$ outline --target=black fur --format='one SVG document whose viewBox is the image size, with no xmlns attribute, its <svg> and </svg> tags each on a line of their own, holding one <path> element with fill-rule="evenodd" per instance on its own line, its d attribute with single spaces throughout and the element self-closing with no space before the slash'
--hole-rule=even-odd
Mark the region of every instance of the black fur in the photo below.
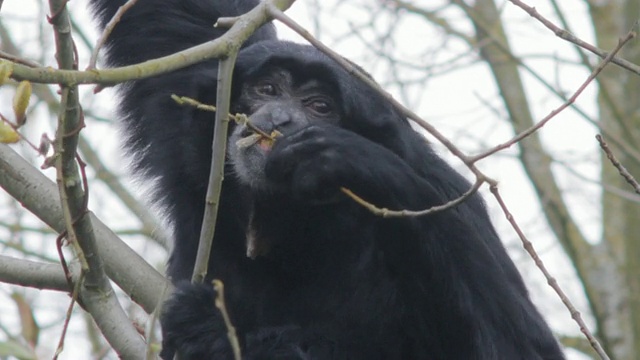
<svg viewBox="0 0 640 360">
<path fill-rule="evenodd" d="M 266 159 L 264 173 L 268 181 L 287 191 L 257 189 L 236 178 L 232 164 L 227 164 L 209 276 L 223 280 L 226 286 L 226 302 L 247 359 L 341 359 L 550 360 L 564 358 L 555 338 L 527 296 L 526 288 L 491 224 L 480 196 L 475 196 L 455 208 L 426 217 L 385 219 L 375 216 L 338 191 L 342 185 L 376 205 L 393 209 L 422 209 L 454 199 L 469 188 L 469 184 L 437 156 L 390 104 L 313 47 L 277 41 L 272 25 L 266 25 L 255 34 L 239 54 L 234 89 L 266 66 L 280 66 L 301 79 L 317 78 L 332 87 L 340 104 L 341 124 L 314 124 L 278 139 Z M 193 97 L 205 103 L 215 103 L 217 62 L 208 62 L 158 77 L 134 82 L 121 87 L 120 111 L 125 125 L 128 149 L 134 158 L 136 171 L 157 180 L 156 193 L 172 224 L 176 241 L 167 272 L 179 289 L 166 304 L 162 318 L 164 333 L 163 357 L 169 360 L 177 349 L 184 359 L 231 358 L 231 352 L 220 314 L 213 305 L 214 292 L 209 285 L 194 286 L 184 281 L 190 278 L 198 242 L 211 154 L 212 114 L 176 105 L 170 98 L 171 93 Z M 222 31 L 212 27 L 219 16 L 237 16 L 256 6 L 257 0 L 141 0 L 120 21 L 108 40 L 108 63 L 113 66 L 126 65 L 166 55 L 221 36 Z M 102 27 L 125 0 L 90 0 Z M 246 256 L 247 231 L 270 247 L 266 255 L 252 259 Z"/>
</svg>

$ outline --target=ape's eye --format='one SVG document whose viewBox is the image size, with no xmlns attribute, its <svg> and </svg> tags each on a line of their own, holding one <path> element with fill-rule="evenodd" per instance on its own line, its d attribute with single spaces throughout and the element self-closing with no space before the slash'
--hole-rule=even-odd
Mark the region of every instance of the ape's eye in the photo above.
<svg viewBox="0 0 640 360">
<path fill-rule="evenodd" d="M 261 84 L 257 84 L 255 88 L 255 91 L 259 94 L 269 96 L 273 96 L 277 95 L 277 89 L 273 84 L 267 83 L 263 83 Z"/>
<path fill-rule="evenodd" d="M 325 115 L 330 113 L 334 110 L 333 109 L 332 105 L 327 101 L 319 99 L 316 99 L 309 102 L 308 101 L 307 107 L 308 107 L 315 112 L 321 115 Z"/>
</svg>

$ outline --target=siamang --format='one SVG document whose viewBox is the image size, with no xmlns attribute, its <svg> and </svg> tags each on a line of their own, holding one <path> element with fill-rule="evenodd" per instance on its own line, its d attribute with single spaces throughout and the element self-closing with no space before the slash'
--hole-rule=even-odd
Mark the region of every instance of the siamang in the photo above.
<svg viewBox="0 0 640 360">
<path fill-rule="evenodd" d="M 252 124 L 266 133 L 278 135 L 275 141 L 256 134 L 244 124 L 231 127 L 225 176 L 207 280 L 220 279 L 225 283 L 225 299 L 245 359 L 422 359 L 469 360 L 564 359 L 561 349 L 543 319 L 530 300 L 523 282 L 491 224 L 482 199 L 476 195 L 452 209 L 421 217 L 384 218 L 375 215 L 340 191 L 343 187 L 381 208 L 420 210 L 458 198 L 470 184 L 445 163 L 391 104 L 314 47 L 278 40 L 271 23 L 257 30 L 238 55 L 232 92 L 232 111 L 247 114 Z M 209 61 L 164 75 L 128 83 L 120 87 L 119 111 L 123 120 L 126 146 L 133 159 L 134 170 L 153 183 L 155 200 L 161 204 L 173 230 L 175 241 L 167 271 L 177 290 L 162 308 L 163 359 L 179 353 L 182 359 L 227 359 L 233 357 L 225 325 L 213 302 L 216 295 L 212 286 L 189 284 L 201 227 L 211 156 L 213 114 L 177 104 L 169 96 L 177 94 L 215 105 L 218 61 Z M 225 30 L 212 26 L 220 16 L 239 16 L 256 6 L 259 0 L 142 0 L 129 9 L 116 25 L 107 42 L 107 61 L 110 66 L 128 65 L 163 56 L 218 38 Z M 90 0 L 102 28 L 126 0 Z"/>
</svg>

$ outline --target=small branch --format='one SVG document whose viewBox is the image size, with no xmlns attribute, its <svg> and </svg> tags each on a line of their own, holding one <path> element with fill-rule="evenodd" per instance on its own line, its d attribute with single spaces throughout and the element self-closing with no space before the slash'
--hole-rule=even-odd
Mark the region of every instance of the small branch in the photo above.
<svg viewBox="0 0 640 360">
<path fill-rule="evenodd" d="M 227 335 L 233 351 L 234 356 L 234 360 L 240 360 L 242 359 L 240 346 L 239 343 L 235 328 L 232 323 L 226 307 L 224 293 L 224 285 L 222 281 L 215 279 L 212 282 L 212 283 L 217 294 L 214 303 L 221 313 L 224 322 L 227 329 Z"/>
<path fill-rule="evenodd" d="M 89 215 L 95 231 L 98 249 L 104 260 L 106 272 L 115 283 L 137 303 L 141 305 L 148 313 L 152 312 L 160 301 L 158 295 L 168 282 L 161 274 L 148 264 L 145 260 L 114 234 L 112 230 L 91 213 Z M 0 186 L 26 209 L 33 214 L 58 233 L 65 231 L 65 227 L 59 197 L 54 183 L 7 145 L 0 143 Z"/>
<path fill-rule="evenodd" d="M 475 162 L 487 157 L 501 150 L 508 148 L 522 140 L 541 128 L 550 120 L 574 103 L 586 88 L 600 73 L 612 60 L 619 51 L 631 40 L 636 37 L 636 33 L 634 31 L 630 31 L 625 37 L 619 40 L 618 44 L 598 65 L 581 85 L 574 93 L 571 97 L 566 100 L 562 105 L 552 111 L 540 121 L 503 144 L 498 145 L 492 148 L 470 158 L 470 162 Z"/>
<path fill-rule="evenodd" d="M 42 65 L 34 61 L 22 58 L 4 51 L 0 51 L 0 58 L 8 60 L 15 63 L 24 65 L 28 67 L 36 68 L 38 67 L 42 67 Z"/>
<path fill-rule="evenodd" d="M 272 140 L 276 140 L 272 135 L 265 132 L 251 123 L 246 115 L 241 113 L 233 114 L 228 113 L 228 117 L 233 120 L 239 125 L 243 125 L 245 126 L 255 133 L 263 137 Z M 204 104 L 192 98 L 184 96 L 178 96 L 172 93 L 171 98 L 175 101 L 180 105 L 188 105 L 200 110 L 214 112 L 216 112 L 216 106 Z"/>
<path fill-rule="evenodd" d="M 223 180 L 229 118 L 229 113 L 232 79 L 233 70 L 239 46 L 226 58 L 220 61 L 218 69 L 217 101 L 216 108 L 214 134 L 212 148 L 212 160 L 206 197 L 205 207 L 197 254 L 192 277 L 192 283 L 202 283 L 206 276 L 209 265 L 209 259 L 215 232 L 220 194 Z"/>
<path fill-rule="evenodd" d="M 75 161 L 77 137 L 75 137 L 81 124 L 77 88 L 62 87 L 61 106 L 58 118 L 58 126 L 56 132 L 56 138 L 54 142 L 55 152 L 56 176 L 63 208 L 63 215 L 65 219 L 67 236 L 76 253 L 79 258 L 83 271 L 89 271 L 89 266 L 82 248 L 77 240 L 75 221 L 85 210 L 80 207 L 85 203 L 84 194 L 78 175 Z M 50 0 L 49 5 L 52 14 L 48 21 L 53 25 L 56 42 L 56 57 L 59 67 L 65 69 L 76 69 L 75 47 L 69 31 L 70 23 L 65 0 Z M 91 233 L 85 234 L 81 232 L 82 236 L 92 237 Z"/>
<path fill-rule="evenodd" d="M 239 17 L 237 16 L 235 17 L 220 17 L 214 25 L 214 27 L 221 28 L 230 28 L 238 21 Z"/>
<path fill-rule="evenodd" d="M 536 19 L 540 22 L 557 36 L 591 52 L 603 59 L 607 58 L 610 54 L 580 39 L 569 32 L 558 27 L 550 21 L 538 13 L 536 9 L 519 0 L 508 0 L 512 3 L 526 12 L 532 17 Z M 640 76 L 640 66 L 623 59 L 613 56 L 609 61 L 615 64 Z M 633 28 L 637 27 L 637 21 Z"/>
<path fill-rule="evenodd" d="M 590 332 L 580 313 L 573 304 L 561 288 L 556 280 L 549 272 L 541 259 L 535 250 L 532 243 L 528 239 L 507 207 L 498 190 L 498 186 L 492 185 L 490 190 L 496 199 L 506 218 L 518 235 L 526 251 L 534 261 L 536 265 L 541 271 L 546 279 L 548 284 L 556 293 L 569 311 L 572 317 L 593 348 L 601 358 L 603 360 L 610 360 L 608 356 L 598 341 Z"/>
<path fill-rule="evenodd" d="M 23 259 L 19 259 L 3 255 L 0 255 L 0 282 L 35 288 L 42 290 L 49 290 L 69 292 L 71 290 L 68 285 L 65 275 L 60 265 L 51 263 L 37 262 Z M 72 267 L 72 272 L 76 274 L 76 278 L 79 273 L 79 267 Z"/>
<path fill-rule="evenodd" d="M 581 353 L 591 360 L 595 359 L 594 351 L 588 341 L 585 337 L 580 335 L 574 336 L 560 335 L 559 340 L 563 347 L 573 349 Z"/>
<path fill-rule="evenodd" d="M 433 206 L 427 209 L 414 211 L 412 210 L 391 210 L 384 208 L 380 208 L 373 204 L 365 200 L 348 189 L 343 187 L 340 188 L 341 191 L 357 203 L 369 210 L 375 215 L 385 218 L 402 217 L 412 217 L 423 216 L 446 210 L 454 207 L 465 201 L 477 191 L 484 181 L 478 179 L 469 190 L 457 198 L 440 205 Z"/>
<path fill-rule="evenodd" d="M 126 187 L 118 176 L 108 169 L 100 157 L 85 138 L 81 135 L 78 139 L 78 147 L 82 153 L 83 159 L 93 168 L 96 177 L 104 183 L 141 222 L 142 228 L 140 232 L 152 239 L 165 249 L 168 249 L 170 245 L 170 237 L 167 233 L 159 224 L 157 218 L 153 215 L 148 206 L 146 206 L 138 199 L 133 196 L 131 190 Z"/>
<path fill-rule="evenodd" d="M 83 281 L 84 274 L 82 271 L 75 280 L 75 284 L 72 291 L 71 296 L 71 300 L 67 308 L 64 321 L 62 330 L 55 353 L 54 352 L 53 360 L 57 360 L 59 355 L 61 354 L 64 348 L 64 342 L 66 338 L 66 335 L 74 307 L 78 299 L 78 295 Z"/>
<path fill-rule="evenodd" d="M 112 85 L 127 81 L 141 79 L 168 73 L 180 69 L 208 60 L 221 58 L 227 56 L 230 48 L 238 46 L 248 39 L 256 30 L 270 19 L 268 7 L 273 6 L 285 10 L 292 4 L 293 0 L 272 0 L 262 2 L 252 10 L 238 18 L 234 26 L 222 36 L 214 40 L 171 55 L 124 67 L 97 70 L 93 69 L 85 71 L 54 69 L 47 67 L 32 68 L 21 64 L 12 63 L 13 68 L 12 77 L 17 80 L 28 80 L 35 83 L 56 84 L 71 86 L 81 84 L 91 84 Z"/>
<path fill-rule="evenodd" d="M 156 349 L 154 350 L 153 344 L 156 340 L 156 328 L 159 322 L 158 318 L 162 312 L 162 305 L 172 289 L 170 287 L 170 283 L 167 282 L 163 288 L 160 294 L 161 304 L 151 313 L 147 323 L 150 324 L 145 332 L 145 336 L 147 344 L 146 352 L 145 356 L 145 360 L 154 360 L 158 358 Z"/>
<path fill-rule="evenodd" d="M 62 85 L 61 90 L 61 109 L 59 113 L 54 145 L 56 150 L 55 161 L 56 175 L 65 224 L 65 230 L 70 243 L 74 245 L 75 253 L 81 259 L 82 272 L 76 283 L 68 313 L 69 318 L 77 296 L 96 322 L 106 339 L 116 350 L 121 358 L 131 359 L 143 358 L 145 350 L 144 343 L 121 306 L 104 271 L 103 260 L 97 246 L 95 235 L 87 207 L 88 199 L 88 191 L 83 162 L 80 166 L 80 173 L 76 162 L 78 135 L 85 123 L 79 101 L 77 86 Z M 71 26 L 67 6 L 67 0 L 49 0 L 51 15 L 49 19 L 54 29 L 58 66 L 63 69 L 77 69 L 77 61 L 75 45 L 71 36 Z M 56 355 L 61 351 L 64 339 L 65 326 Z"/>
<path fill-rule="evenodd" d="M 428 21 L 429 21 L 443 29 L 447 33 L 453 35 L 468 44 L 470 48 L 476 48 L 480 49 L 486 45 L 486 41 L 491 39 L 490 44 L 498 47 L 502 52 L 506 56 L 529 74 L 548 90 L 562 101 L 564 102 L 568 99 L 563 92 L 552 86 L 543 78 L 540 73 L 533 70 L 529 65 L 513 54 L 505 43 L 491 34 L 494 30 L 491 22 L 488 23 L 479 19 L 475 12 L 469 11 L 467 6 L 463 6 L 459 0 L 455 2 L 464 9 L 476 25 L 484 30 L 486 38 L 478 43 L 467 36 L 458 32 L 451 32 L 447 26 L 437 19 L 432 18 L 431 14 L 425 10 L 398 0 L 393 0 L 392 3 L 401 8 L 424 17 Z M 602 123 L 595 119 L 574 103 L 573 109 L 589 123 L 600 129 L 607 138 L 626 152 L 635 161 L 640 163 L 640 152 L 637 151 L 634 146 L 630 145 L 611 131 L 604 128 Z M 579 51 L 581 58 L 586 59 L 582 51 Z M 589 65 L 588 61 L 584 60 L 584 64 Z M 561 13 L 557 15 L 562 19 Z"/>
<path fill-rule="evenodd" d="M 92 52 L 87 70 L 95 69 L 98 55 L 100 50 L 104 45 L 109 36 L 126 11 L 136 4 L 138 0 L 128 0 L 124 5 L 120 6 L 115 14 L 105 27 Z"/>
<path fill-rule="evenodd" d="M 595 136 L 598 141 L 600 146 L 605 153 L 607 157 L 614 167 L 618 170 L 620 174 L 634 189 L 636 193 L 640 194 L 640 185 L 632 175 L 628 171 L 618 160 L 612 152 L 608 145 L 604 140 L 600 134 Z"/>
</svg>

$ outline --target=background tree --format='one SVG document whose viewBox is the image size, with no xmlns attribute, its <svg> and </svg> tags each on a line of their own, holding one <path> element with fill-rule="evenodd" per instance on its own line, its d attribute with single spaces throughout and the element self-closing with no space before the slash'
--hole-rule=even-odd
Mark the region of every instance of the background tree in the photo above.
<svg viewBox="0 0 640 360">
<path fill-rule="evenodd" d="M 521 133 L 568 100 L 602 58 L 588 49 L 590 45 L 610 52 L 633 27 L 640 14 L 640 4 L 634 0 L 613 2 L 576 0 L 535 2 L 535 11 L 515 0 L 439 1 L 308 1 L 298 3 L 287 13 L 333 49 L 367 69 L 394 96 L 449 137 L 467 154 L 478 154 Z M 629 62 L 608 66 L 570 108 L 554 116 L 540 131 L 478 163 L 483 172 L 500 181 L 499 189 L 518 223 L 613 360 L 636 359 L 640 346 L 640 190 L 629 185 L 599 148 L 594 136 L 598 132 L 631 175 L 640 175 L 640 69 L 640 45 L 636 39 L 624 45 L 616 56 Z M 0 184 L 11 196 L 0 194 L 0 280 L 14 285 L 0 284 L 0 358 L 11 356 L 25 359 L 51 356 L 57 349 L 69 303 L 69 290 L 57 253 L 56 238 L 67 227 L 56 186 L 42 177 L 35 168 L 14 155 L 14 149 L 37 168 L 45 160 L 23 140 L 10 148 L 0 144 Z M 92 87 L 83 86 L 78 89 L 86 125 L 78 138 L 78 150 L 86 168 L 90 191 L 89 208 L 160 272 L 155 272 L 111 234 L 106 226 L 93 222 L 98 249 L 123 310 L 151 340 L 154 332 L 147 318 L 165 286 L 161 276 L 169 237 L 144 199 L 144 186 L 131 185 L 118 146 L 110 88 L 93 95 Z M 44 16 L 65 2 L 44 3 L 33 0 L 6 0 L 0 10 L 0 57 L 31 66 L 64 66 L 64 60 L 53 57 L 63 45 Z M 487 193 L 499 230 L 530 285 L 533 295 L 574 359 L 597 358 L 570 315 L 522 248 L 512 227 L 502 218 L 497 202 Z M 66 344 L 62 358 L 117 358 L 98 330 L 119 306 L 95 302 L 90 315 L 74 306 Z M 43 132 L 54 139 L 59 114 L 68 112 L 69 97 L 57 86 L 32 83 L 33 91 L 21 135 L 37 145 Z M 83 1 L 68 2 L 73 37 L 79 56 L 78 69 L 86 68 L 97 39 Z M 0 113 L 14 123 L 12 104 L 18 82 L 8 81 L 0 90 Z M 132 336 L 119 325 L 117 334 L 105 335 L 125 347 Z M 75 252 L 65 250 L 72 274 L 80 274 L 79 261 L 73 261 Z M 462 172 L 467 167 L 452 155 L 451 159 Z M 43 173 L 55 180 L 55 169 L 46 169 Z M 444 156 L 448 151 L 433 141 Z M 58 291 L 34 291 L 31 287 Z"/>
</svg>

